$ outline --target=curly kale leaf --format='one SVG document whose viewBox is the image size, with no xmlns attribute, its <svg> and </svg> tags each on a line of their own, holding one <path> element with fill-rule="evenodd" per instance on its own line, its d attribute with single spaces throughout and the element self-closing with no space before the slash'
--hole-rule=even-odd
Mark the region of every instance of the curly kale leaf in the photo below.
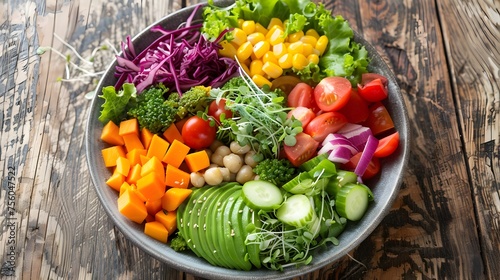
<svg viewBox="0 0 500 280">
<path fill-rule="evenodd" d="M 107 122 L 112 121 L 116 124 L 125 119 L 128 106 L 135 100 L 137 93 L 135 86 L 133 84 L 125 83 L 122 87 L 123 89 L 117 92 L 114 86 L 108 86 L 103 88 L 102 93 L 99 97 L 103 98 L 105 101 L 102 106 L 101 113 L 98 119 L 104 124 L 109 123 Z"/>
</svg>

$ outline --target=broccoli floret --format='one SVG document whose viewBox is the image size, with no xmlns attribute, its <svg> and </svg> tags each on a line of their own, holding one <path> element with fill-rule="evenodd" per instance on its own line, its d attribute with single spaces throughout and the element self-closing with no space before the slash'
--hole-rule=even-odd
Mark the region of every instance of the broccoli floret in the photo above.
<svg viewBox="0 0 500 280">
<path fill-rule="evenodd" d="M 272 183 L 279 187 L 291 180 L 298 174 L 297 170 L 288 160 L 284 159 L 265 159 L 259 163 L 253 168 L 254 173 L 258 175 L 260 180 L 268 181 Z"/>
<path fill-rule="evenodd" d="M 195 86 L 190 89 L 184 93 L 182 95 L 179 100 L 178 111 L 177 113 L 180 119 L 181 119 L 188 115 L 196 115 L 198 111 L 204 111 L 208 107 L 211 100 L 209 99 L 210 87 L 200 86 Z"/>
<path fill-rule="evenodd" d="M 235 89 L 239 88 L 239 87 L 243 86 L 247 87 L 247 85 L 241 76 L 237 76 L 230 79 L 221 87 L 222 90 Z"/>
<path fill-rule="evenodd" d="M 172 238 L 170 242 L 170 246 L 174 251 L 178 252 L 183 251 L 187 249 L 187 243 L 183 237 L 181 235 L 177 234 L 174 238 Z"/>
<path fill-rule="evenodd" d="M 129 116 L 136 118 L 141 128 L 144 127 L 156 134 L 165 131 L 176 119 L 178 109 L 174 104 L 165 100 L 164 95 L 168 89 L 162 86 L 148 88 L 137 96 L 137 101 L 134 107 L 128 111 Z"/>
</svg>

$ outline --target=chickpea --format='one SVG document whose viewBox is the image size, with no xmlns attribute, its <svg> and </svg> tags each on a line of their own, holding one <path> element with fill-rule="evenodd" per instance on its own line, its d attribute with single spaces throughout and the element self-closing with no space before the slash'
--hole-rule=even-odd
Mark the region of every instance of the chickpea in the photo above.
<svg viewBox="0 0 500 280">
<path fill-rule="evenodd" d="M 213 151 L 209 149 L 205 149 L 205 151 L 207 154 L 210 159 L 213 153 Z"/>
<path fill-rule="evenodd" d="M 231 152 L 230 148 L 224 145 L 220 146 L 214 151 L 214 154 L 219 154 L 223 156 L 229 155 Z"/>
<path fill-rule="evenodd" d="M 232 152 L 231 151 L 229 148 L 229 147 L 222 145 L 224 146 L 219 146 L 213 153 L 210 159 L 211 162 L 216 164 L 219 166 L 224 166 L 223 160 L 224 156 L 228 155 Z"/>
<path fill-rule="evenodd" d="M 205 184 L 205 180 L 202 174 L 198 172 L 194 172 L 190 173 L 190 181 L 193 186 L 199 188 L 204 186 Z"/>
<path fill-rule="evenodd" d="M 215 152 L 217 148 L 224 145 L 220 140 L 216 140 L 210 145 L 209 149 L 213 152 Z"/>
<path fill-rule="evenodd" d="M 258 162 L 254 160 L 256 159 L 254 157 L 256 154 L 256 152 L 252 150 L 248 152 L 245 154 L 244 163 L 252 167 L 254 167 L 256 166 Z"/>
<path fill-rule="evenodd" d="M 223 181 L 226 182 L 232 181 L 231 180 L 231 174 L 228 168 L 224 167 L 219 167 L 219 171 L 220 170 L 223 177 Z"/>
<path fill-rule="evenodd" d="M 205 171 L 204 176 L 205 182 L 209 185 L 213 186 L 222 183 L 223 179 L 223 176 L 219 168 L 217 167 L 213 167 L 209 168 Z"/>
<path fill-rule="evenodd" d="M 251 166 L 247 165 L 243 165 L 239 171 L 236 176 L 236 181 L 241 184 L 243 184 L 251 180 L 255 177 L 255 174 L 253 173 L 253 169 Z"/>
<path fill-rule="evenodd" d="M 248 144 L 244 146 L 240 146 L 239 142 L 233 141 L 230 143 L 230 149 L 233 153 L 241 155 L 243 155 L 250 151 L 251 147 Z"/>
<path fill-rule="evenodd" d="M 243 162 L 240 156 L 236 154 L 232 153 L 228 155 L 227 155 L 223 158 L 223 162 L 225 167 L 228 168 L 229 171 L 233 173 L 237 173 L 239 171 L 243 164 Z"/>
</svg>

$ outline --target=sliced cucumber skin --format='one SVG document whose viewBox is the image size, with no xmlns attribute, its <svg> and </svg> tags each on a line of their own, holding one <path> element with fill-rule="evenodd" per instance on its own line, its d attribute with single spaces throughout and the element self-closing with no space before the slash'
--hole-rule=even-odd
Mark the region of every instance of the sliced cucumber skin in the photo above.
<svg viewBox="0 0 500 280">
<path fill-rule="evenodd" d="M 318 155 L 307 161 L 300 166 L 299 167 L 300 170 L 305 171 L 309 171 L 311 170 L 321 162 L 322 160 L 327 159 L 328 159 L 328 154 L 324 153 L 326 154 L 322 154 Z"/>
<path fill-rule="evenodd" d="M 331 161 L 327 159 L 323 159 L 315 166 L 310 170 L 308 171 L 309 175 L 313 178 L 315 178 L 321 175 L 322 178 L 329 178 L 335 176 L 337 173 L 337 169 L 334 163 Z"/>
<path fill-rule="evenodd" d="M 248 253 L 247 248 L 245 244 L 245 240 L 247 235 L 245 230 L 243 226 L 243 222 L 242 218 L 244 209 L 246 206 L 241 196 L 237 197 L 231 215 L 231 223 L 233 228 L 234 234 L 232 238 L 237 255 L 239 260 L 241 260 L 242 265 L 242 269 L 247 271 L 252 268 L 252 263 L 248 260 L 245 259 L 245 257 Z"/>
<path fill-rule="evenodd" d="M 303 194 L 310 190 L 311 190 L 314 180 L 309 174 L 308 172 L 301 172 L 295 177 L 291 180 L 282 186 L 283 189 L 293 194 Z"/>
<path fill-rule="evenodd" d="M 275 185 L 269 182 L 260 180 L 254 180 L 245 183 L 242 188 L 242 195 L 244 200 L 247 205 L 256 210 L 260 210 L 269 211 L 279 208 L 283 200 L 283 195 L 280 189 Z"/>
<path fill-rule="evenodd" d="M 304 226 L 311 221 L 312 221 L 315 216 L 315 212 L 311 203 L 309 199 L 306 195 L 301 194 L 297 194 L 289 197 L 277 211 L 276 216 L 280 221 L 286 224 L 299 228 Z"/>
<path fill-rule="evenodd" d="M 338 169 L 337 176 L 335 176 L 330 180 L 325 188 L 325 190 L 330 196 L 335 197 L 340 189 L 345 185 L 351 183 L 357 183 L 357 175 L 353 172 L 351 171 L 339 170 Z"/>
<path fill-rule="evenodd" d="M 368 207 L 369 201 L 369 196 L 368 192 L 364 187 L 357 184 L 347 184 L 341 188 L 337 194 L 336 199 L 336 209 L 340 216 L 352 221 L 357 221 L 361 219 L 364 215 Z"/>
</svg>

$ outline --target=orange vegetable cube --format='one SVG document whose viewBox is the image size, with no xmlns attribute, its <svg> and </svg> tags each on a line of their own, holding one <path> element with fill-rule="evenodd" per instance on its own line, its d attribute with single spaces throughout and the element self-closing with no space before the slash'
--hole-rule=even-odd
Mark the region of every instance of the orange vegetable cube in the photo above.
<svg viewBox="0 0 500 280">
<path fill-rule="evenodd" d="M 141 224 L 148 215 L 147 210 L 144 203 L 140 200 L 134 192 L 130 190 L 126 190 L 122 195 L 118 197 L 118 206 L 119 212 L 129 219 L 139 224 Z"/>
<path fill-rule="evenodd" d="M 176 122 L 175 124 L 179 132 L 181 132 L 183 127 L 185 123 L 188 119 L 189 118 L 185 118 L 181 120 Z"/>
<path fill-rule="evenodd" d="M 206 151 L 205 150 L 201 150 L 201 151 L 196 152 L 186 155 L 185 160 L 185 161 L 189 168 L 191 172 L 196 172 L 206 168 L 210 166 L 210 160 L 208 155 Z"/>
<path fill-rule="evenodd" d="M 168 142 L 173 143 L 174 140 L 177 140 L 181 142 L 182 143 L 184 142 L 181 134 L 179 130 L 175 124 L 171 124 L 164 132 L 163 135 Z"/>
<path fill-rule="evenodd" d="M 169 142 L 159 136 L 159 135 L 155 134 L 152 138 L 150 145 L 147 151 L 147 157 L 156 157 L 161 160 L 164 156 L 170 144 Z"/>
<path fill-rule="evenodd" d="M 141 129 L 140 138 L 146 150 L 147 149 L 148 149 L 154 134 L 151 132 L 146 128 L 143 128 Z"/>
<path fill-rule="evenodd" d="M 109 121 L 103 128 L 102 132 L 101 133 L 101 140 L 109 144 L 114 145 L 124 145 L 124 143 L 123 139 L 121 135 L 119 135 L 119 128 L 113 121 Z"/>
<path fill-rule="evenodd" d="M 147 200 L 145 203 L 146 208 L 148 212 L 148 214 L 154 216 L 157 212 L 162 210 L 162 202 L 161 198 L 159 199 L 151 200 Z"/>
<path fill-rule="evenodd" d="M 161 162 L 157 157 L 151 157 L 147 162 L 142 165 L 141 172 L 141 176 L 144 176 L 152 172 L 156 174 L 161 182 L 164 182 L 165 178 L 165 170 L 164 166 Z"/>
<path fill-rule="evenodd" d="M 144 231 L 145 234 L 161 242 L 162 242 L 166 243 L 168 239 L 168 232 L 164 225 L 159 222 L 155 221 L 151 221 L 153 222 L 148 222 L 145 224 Z"/>
<path fill-rule="evenodd" d="M 128 152 L 129 152 L 135 149 L 144 149 L 144 147 L 138 135 L 134 134 L 127 134 L 122 136 L 125 143 L 125 147 L 127 151 Z"/>
<path fill-rule="evenodd" d="M 153 216 L 149 214 L 146 216 L 146 220 L 145 218 L 146 223 L 152 222 L 156 220 L 155 219 L 154 216 Z"/>
<path fill-rule="evenodd" d="M 140 164 L 142 165 L 147 164 L 145 163 L 151 159 L 145 155 L 139 155 L 140 160 Z"/>
<path fill-rule="evenodd" d="M 138 180 L 143 176 L 141 176 L 141 172 L 142 166 L 139 164 L 135 164 L 131 169 L 126 179 L 126 183 L 127 182 L 130 184 L 136 184 Z"/>
<path fill-rule="evenodd" d="M 141 201 L 145 203 L 147 200 L 145 196 L 141 193 L 138 190 L 136 185 L 135 184 L 131 184 L 130 186 L 132 190 L 137 196 Z"/>
<path fill-rule="evenodd" d="M 166 169 L 165 178 L 165 184 L 170 187 L 177 188 L 181 188 L 185 189 L 188 188 L 190 181 L 190 174 L 175 167 L 171 165 L 167 165 Z"/>
<path fill-rule="evenodd" d="M 133 118 L 134 119 L 131 119 L 120 122 L 119 129 L 119 135 L 124 136 L 124 135 L 133 134 L 137 136 L 139 136 L 139 127 L 137 119 Z"/>
<path fill-rule="evenodd" d="M 163 182 L 158 179 L 158 175 L 155 174 L 155 172 L 151 172 L 146 175 L 142 177 L 138 180 L 136 185 L 137 187 L 137 191 L 143 195 L 146 200 L 151 200 L 160 199 L 164 195 L 166 187 Z"/>
<path fill-rule="evenodd" d="M 186 156 L 189 152 L 190 151 L 190 147 L 184 144 L 176 139 L 174 139 L 174 140 L 170 146 L 162 160 L 163 163 L 169 164 L 177 168 L 179 168 Z"/>
<path fill-rule="evenodd" d="M 165 213 L 165 211 L 160 211 L 155 214 L 155 220 L 161 223 L 165 226 L 169 233 L 169 235 L 173 233 L 177 228 L 177 220 L 176 211 L 169 211 Z"/>
<path fill-rule="evenodd" d="M 106 182 L 106 184 L 115 190 L 119 192 L 120 190 L 121 185 L 125 182 L 125 176 L 117 172 L 113 172 L 113 173 L 110 177 Z"/>
<path fill-rule="evenodd" d="M 125 181 L 125 183 L 124 181 L 120 187 L 119 194 L 120 197 L 126 190 L 133 190 L 133 189 L 129 183 Z"/>
<path fill-rule="evenodd" d="M 192 189 L 176 188 L 171 188 L 167 190 L 162 198 L 162 207 L 167 211 L 172 211 L 176 210 L 181 203 L 192 193 Z"/>
<path fill-rule="evenodd" d="M 117 159 L 115 172 L 119 173 L 126 177 L 128 174 L 130 170 L 130 161 L 125 157 L 120 157 Z"/>
<path fill-rule="evenodd" d="M 141 164 L 142 166 L 141 162 L 140 155 L 146 156 L 147 150 L 145 149 L 133 149 L 126 154 L 126 158 L 129 159 L 131 166 L 133 166 L 137 164 Z"/>
<path fill-rule="evenodd" d="M 123 147 L 124 146 L 113 146 L 111 147 L 102 149 L 101 154 L 102 152 L 103 159 L 106 167 L 111 167 L 116 166 L 116 162 L 119 157 L 125 157 L 125 151 Z"/>
</svg>

